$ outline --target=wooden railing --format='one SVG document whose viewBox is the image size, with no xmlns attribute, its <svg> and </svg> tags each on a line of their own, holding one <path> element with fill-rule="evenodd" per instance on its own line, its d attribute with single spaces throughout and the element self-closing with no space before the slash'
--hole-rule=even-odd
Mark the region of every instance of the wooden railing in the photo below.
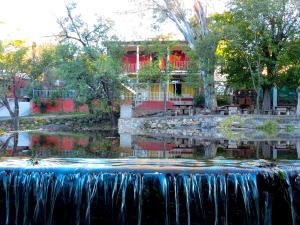
<svg viewBox="0 0 300 225">
<path fill-rule="evenodd" d="M 34 89 L 33 92 L 33 98 L 74 98 L 75 96 L 75 91 L 73 90 L 42 90 L 38 90 Z"/>
<path fill-rule="evenodd" d="M 177 71 L 186 71 L 190 68 L 191 62 L 192 61 L 173 61 L 169 63 L 171 63 L 171 66 L 172 70 Z M 124 63 L 123 66 L 123 71 L 126 73 L 137 73 L 137 64 L 135 63 Z M 144 65 L 148 63 L 149 62 L 140 62 L 139 67 L 140 69 L 143 68 Z"/>
<path fill-rule="evenodd" d="M 184 71 L 188 70 L 191 64 L 191 61 L 173 61 L 172 64 L 172 69 L 175 70 L 180 70 Z"/>
</svg>

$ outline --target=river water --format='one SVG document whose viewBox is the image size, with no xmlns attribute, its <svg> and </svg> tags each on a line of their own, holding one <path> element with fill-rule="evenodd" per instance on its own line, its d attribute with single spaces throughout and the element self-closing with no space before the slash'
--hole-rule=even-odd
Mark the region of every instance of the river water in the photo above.
<svg viewBox="0 0 300 225">
<path fill-rule="evenodd" d="M 111 132 L 93 133 L 23 133 L 1 137 L 0 142 L 0 224 L 14 224 L 33 225 L 46 224 L 61 225 L 65 224 L 86 225 L 90 224 L 175 225 L 222 224 L 226 225 L 257 224 L 295 225 L 300 224 L 299 212 L 300 208 L 300 140 L 279 140 L 273 137 L 267 140 L 239 141 L 214 139 L 208 140 L 177 137 L 117 135 Z"/>
</svg>

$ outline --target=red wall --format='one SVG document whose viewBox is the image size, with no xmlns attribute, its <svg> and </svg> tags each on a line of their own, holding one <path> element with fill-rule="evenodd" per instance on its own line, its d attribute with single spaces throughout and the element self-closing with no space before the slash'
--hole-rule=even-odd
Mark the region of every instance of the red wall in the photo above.
<svg viewBox="0 0 300 225">
<path fill-rule="evenodd" d="M 17 91 L 20 90 L 20 89 L 25 87 L 28 83 L 28 81 L 22 78 L 17 77 L 16 80 L 16 87 Z M 10 94 L 9 97 L 14 97 L 14 90 L 12 86 L 11 85 L 9 90 Z M 23 97 L 22 95 L 21 97 Z"/>
<path fill-rule="evenodd" d="M 125 54 L 122 59 L 122 63 L 128 72 L 136 72 L 136 52 L 132 51 L 131 51 Z M 170 58 L 169 58 L 171 62 L 181 62 L 190 61 L 190 60 L 183 51 L 179 50 L 175 50 L 171 52 Z M 142 53 L 139 57 L 140 64 L 141 66 L 146 63 L 150 61 L 150 56 L 148 55 L 142 55 Z M 162 70 L 163 68 L 164 63 L 160 62 L 160 66 Z"/>
<path fill-rule="evenodd" d="M 57 99 L 55 105 L 51 105 L 49 101 L 46 99 L 41 99 L 41 101 L 47 104 L 46 107 L 45 113 L 51 113 L 66 112 L 64 113 L 73 112 L 88 112 L 88 108 L 87 105 L 83 105 L 78 107 L 78 110 L 76 110 L 73 99 Z M 33 114 L 37 113 L 41 113 L 40 107 L 33 103 L 33 101 L 30 102 L 31 106 L 31 111 Z"/>
<path fill-rule="evenodd" d="M 82 138 L 75 137 L 61 136 L 49 136 L 43 137 L 42 141 L 40 135 L 34 135 L 34 134 L 30 136 L 31 140 L 31 147 L 37 145 L 41 144 L 41 148 L 46 147 L 46 148 L 50 145 L 54 147 L 55 147 L 55 149 L 63 151 L 66 150 L 73 150 L 75 145 L 84 147 L 87 146 L 88 142 L 88 137 Z"/>
</svg>

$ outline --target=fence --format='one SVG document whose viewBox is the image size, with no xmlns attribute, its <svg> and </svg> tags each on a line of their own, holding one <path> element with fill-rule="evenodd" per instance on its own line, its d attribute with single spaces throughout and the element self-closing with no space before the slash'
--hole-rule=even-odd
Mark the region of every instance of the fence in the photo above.
<svg viewBox="0 0 300 225">
<path fill-rule="evenodd" d="M 75 96 L 75 90 L 38 90 L 34 89 L 33 92 L 33 98 L 65 98 L 65 99 L 69 98 L 74 98 Z"/>
</svg>

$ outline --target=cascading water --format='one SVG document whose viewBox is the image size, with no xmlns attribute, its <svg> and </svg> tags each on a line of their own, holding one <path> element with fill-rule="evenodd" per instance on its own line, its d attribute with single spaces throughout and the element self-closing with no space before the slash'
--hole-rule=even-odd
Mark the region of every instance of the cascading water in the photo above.
<svg viewBox="0 0 300 225">
<path fill-rule="evenodd" d="M 72 224 L 80 225 L 85 224 L 89 225 L 96 224 L 153 225 L 193 225 L 200 224 L 225 225 L 260 224 L 264 225 L 277 224 L 293 225 L 300 224 L 300 172 L 294 171 L 278 172 L 264 170 L 237 172 L 220 168 L 218 171 L 203 170 L 191 173 L 190 171 L 177 173 L 163 172 L 159 173 L 146 171 L 127 171 L 121 172 L 96 170 L 85 172 L 81 171 L 41 170 L 3 169 L 0 173 L 0 224 L 14 225 L 41 224 L 49 225 Z"/>
</svg>

